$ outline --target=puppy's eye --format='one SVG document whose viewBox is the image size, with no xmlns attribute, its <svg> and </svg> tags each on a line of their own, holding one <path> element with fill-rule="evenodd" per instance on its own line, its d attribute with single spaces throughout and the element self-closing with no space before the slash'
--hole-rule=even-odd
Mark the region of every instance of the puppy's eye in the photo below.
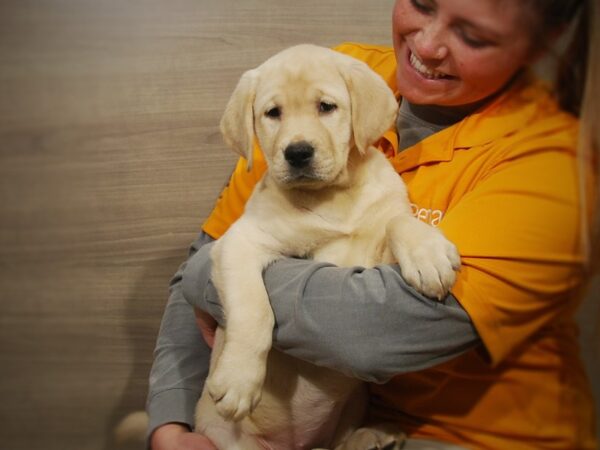
<svg viewBox="0 0 600 450">
<path fill-rule="evenodd" d="M 273 119 L 277 119 L 281 117 L 281 109 L 278 107 L 274 107 L 269 109 L 265 112 L 265 116 L 266 116 Z"/>
<path fill-rule="evenodd" d="M 323 101 L 319 103 L 319 112 L 325 114 L 330 113 L 337 109 L 337 105 L 336 104 Z"/>
</svg>

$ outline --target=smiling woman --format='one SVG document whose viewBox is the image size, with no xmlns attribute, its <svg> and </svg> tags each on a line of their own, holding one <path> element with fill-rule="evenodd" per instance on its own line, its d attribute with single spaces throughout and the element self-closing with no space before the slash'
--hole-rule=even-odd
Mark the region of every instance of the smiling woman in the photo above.
<svg viewBox="0 0 600 450">
<path fill-rule="evenodd" d="M 431 0 L 401 0 L 396 2 L 393 14 L 393 42 L 397 60 L 404 63 L 399 65 L 397 76 L 398 89 L 406 100 L 416 104 L 432 104 L 450 106 L 474 103 L 498 93 L 513 78 L 520 68 L 533 62 L 537 51 L 531 39 L 530 32 L 521 19 L 523 12 L 521 7 L 514 1 L 487 1 L 474 2 L 466 0 L 443 1 Z"/>
</svg>

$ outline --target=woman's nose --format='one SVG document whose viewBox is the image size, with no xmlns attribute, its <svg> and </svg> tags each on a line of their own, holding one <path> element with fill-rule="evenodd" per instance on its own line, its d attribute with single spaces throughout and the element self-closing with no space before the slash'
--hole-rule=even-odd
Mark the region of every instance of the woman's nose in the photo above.
<svg viewBox="0 0 600 450">
<path fill-rule="evenodd" d="M 415 37 L 415 49 L 421 60 L 442 60 L 448 55 L 448 48 L 445 41 L 446 37 L 446 34 L 442 25 L 435 21 L 431 21 L 423 26 L 417 33 Z"/>
</svg>

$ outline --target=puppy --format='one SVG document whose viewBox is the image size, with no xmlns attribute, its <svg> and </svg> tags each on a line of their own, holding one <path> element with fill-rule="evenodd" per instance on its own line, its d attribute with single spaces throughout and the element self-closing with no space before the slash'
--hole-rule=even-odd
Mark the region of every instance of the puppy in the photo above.
<svg viewBox="0 0 600 450">
<path fill-rule="evenodd" d="M 225 141 L 252 164 L 253 146 L 257 138 L 269 169 L 255 188 L 242 216 L 212 248 L 213 278 L 225 311 L 226 327 L 217 331 L 209 376 L 197 409 L 197 430 L 210 438 L 222 450 L 337 448 L 362 450 L 395 441 L 394 431 L 384 427 L 353 432 L 362 419 L 364 404 L 360 382 L 295 359 L 271 349 L 274 321 L 261 271 L 277 259 L 287 256 L 303 256 L 344 266 L 399 262 L 404 279 L 429 297 L 440 298 L 451 288 L 460 261 L 456 249 L 440 231 L 413 218 L 404 184 L 385 157 L 371 145 L 394 124 L 398 105 L 389 87 L 367 65 L 352 58 L 321 47 L 302 45 L 283 51 L 242 76 L 226 108 L 220 125 Z"/>
</svg>

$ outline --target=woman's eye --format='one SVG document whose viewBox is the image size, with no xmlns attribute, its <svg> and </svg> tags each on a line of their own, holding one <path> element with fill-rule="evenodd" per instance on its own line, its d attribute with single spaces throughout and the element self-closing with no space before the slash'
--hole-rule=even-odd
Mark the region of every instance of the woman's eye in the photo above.
<svg viewBox="0 0 600 450">
<path fill-rule="evenodd" d="M 411 5 L 418 11 L 426 14 L 431 12 L 434 10 L 434 6 L 432 5 L 430 1 L 422 0 L 410 0 Z"/>
<path fill-rule="evenodd" d="M 324 114 L 329 113 L 337 109 L 337 105 L 333 103 L 325 102 L 320 102 L 319 105 L 319 112 Z"/>
<path fill-rule="evenodd" d="M 274 107 L 269 109 L 265 112 L 265 116 L 266 116 L 273 119 L 277 119 L 281 117 L 281 109 L 278 107 Z"/>
<path fill-rule="evenodd" d="M 459 32 L 460 37 L 464 43 L 473 48 L 478 49 L 490 46 L 492 44 L 490 41 L 472 36 L 464 31 Z"/>
</svg>

